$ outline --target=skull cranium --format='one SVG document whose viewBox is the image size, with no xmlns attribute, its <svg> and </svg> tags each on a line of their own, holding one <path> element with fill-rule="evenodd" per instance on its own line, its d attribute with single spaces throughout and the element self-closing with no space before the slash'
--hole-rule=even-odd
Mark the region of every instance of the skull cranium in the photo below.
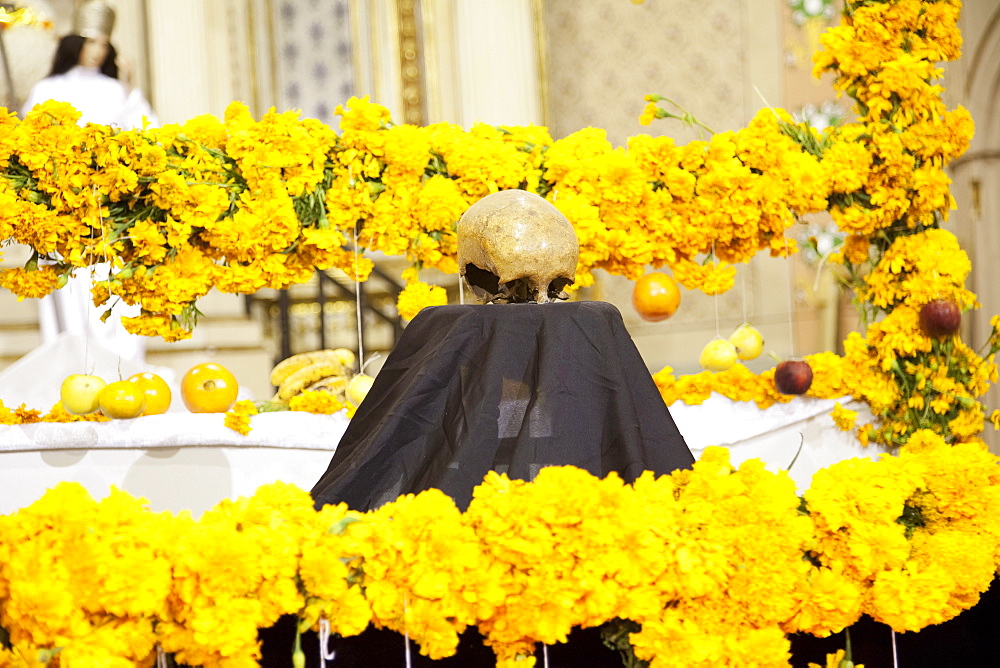
<svg viewBox="0 0 1000 668">
<path fill-rule="evenodd" d="M 539 195 L 521 190 L 506 190 L 488 195 L 474 204 L 462 215 L 457 225 L 457 251 L 460 274 L 482 303 L 534 302 L 543 303 L 569 298 L 563 290 L 573 283 L 579 255 L 579 243 L 573 226 L 558 209 Z"/>
</svg>

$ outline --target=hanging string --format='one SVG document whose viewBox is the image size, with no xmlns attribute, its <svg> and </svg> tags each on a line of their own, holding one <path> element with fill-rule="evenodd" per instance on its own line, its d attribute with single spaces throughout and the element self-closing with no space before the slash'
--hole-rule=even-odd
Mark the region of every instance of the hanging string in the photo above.
<svg viewBox="0 0 1000 668">
<path fill-rule="evenodd" d="M 108 294 L 108 303 L 113 305 L 111 291 L 111 276 L 112 264 L 109 255 L 105 224 L 103 218 L 102 206 L 100 201 L 98 188 L 94 185 L 92 191 L 98 214 L 100 228 L 102 252 L 107 273 L 106 279 Z M 89 348 L 91 336 L 90 320 L 92 316 L 91 312 L 91 302 L 88 297 L 84 312 L 85 360 L 85 368 L 89 354 Z M 120 353 L 120 346 L 116 345 L 116 369 L 118 380 L 122 380 L 122 357 Z M 91 263 L 90 268 L 90 287 L 93 288 L 96 282 L 96 267 Z M 115 343 L 118 343 L 119 328 L 114 325 L 114 321 L 112 321 L 111 333 Z M 109 319 L 115 317 L 112 313 L 108 315 Z M 109 310 L 113 307 L 109 305 Z M 93 368 L 90 373 L 94 372 Z"/>
<path fill-rule="evenodd" d="M 719 294 L 717 293 L 712 296 L 715 315 L 716 336 L 721 339 L 719 304 Z M 714 240 L 712 246 L 712 253 L 713 265 L 717 259 L 715 255 L 716 249 Z"/>
<path fill-rule="evenodd" d="M 105 262 L 108 266 L 107 286 L 110 300 L 110 289 L 111 285 L 110 264 L 106 239 L 106 234 L 99 194 L 97 186 L 93 184 L 92 189 L 92 193 L 97 210 L 99 220 L 102 250 Z M 84 357 L 84 365 L 85 373 L 93 373 L 94 369 L 87 370 L 89 361 L 89 349 L 91 329 L 90 326 L 90 303 L 85 303 L 84 318 L 84 340 L 85 344 Z M 90 285 L 92 289 L 96 282 L 96 266 L 90 265 Z"/>
<path fill-rule="evenodd" d="M 108 251 L 107 238 L 98 188 L 94 184 L 92 190 L 97 208 L 101 232 L 102 250 L 107 271 L 106 279 L 109 296 L 109 302 L 111 302 L 111 272 L 112 266 Z M 88 299 L 85 309 L 84 323 L 85 329 L 85 367 L 89 352 L 90 336 L 91 332 L 90 323 L 91 316 L 90 312 L 91 304 Z M 120 346 L 116 346 L 116 368 L 118 379 L 122 380 L 122 358 L 120 352 Z M 92 289 L 95 283 L 95 267 L 90 265 L 90 283 Z M 118 327 L 112 326 L 112 336 L 116 344 L 119 332 Z M 109 318 L 114 316 L 109 314 Z"/>
<path fill-rule="evenodd" d="M 156 664 L 157 668 L 168 668 L 168 664 L 167 660 L 166 655 L 161 646 L 157 643 L 156 648 L 157 657 L 156 655 Z"/>
<path fill-rule="evenodd" d="M 741 297 L 743 316 L 743 323 L 749 323 L 748 312 L 748 303 L 747 286 L 746 273 L 750 269 L 748 264 L 744 271 L 740 272 Z"/>
<path fill-rule="evenodd" d="M 359 269 L 358 235 L 357 228 L 355 224 L 353 231 L 353 244 L 354 260 L 356 315 L 358 334 L 358 353 L 359 369 L 364 360 L 363 343 L 363 326 L 361 304 L 360 300 L 361 290 L 361 283 L 358 275 Z"/>
<path fill-rule="evenodd" d="M 719 308 L 718 304 L 719 296 L 717 293 L 712 296 L 714 306 L 716 334 L 718 338 L 721 338 L 720 319 Z"/>
<path fill-rule="evenodd" d="M 405 662 L 406 668 L 412 668 L 410 646 L 410 641 L 408 633 L 408 628 L 406 624 L 406 619 L 408 608 L 408 600 L 405 592 L 403 598 L 404 616 L 403 620 L 404 624 Z"/>
<path fill-rule="evenodd" d="M 796 355 L 796 346 L 794 332 L 794 305 L 793 301 L 794 287 L 793 273 L 792 268 L 789 250 L 789 244 L 787 234 L 784 239 L 786 253 L 785 257 L 786 261 L 788 289 L 787 295 L 788 309 L 789 340 L 790 350 L 790 355 L 793 359 Z"/>
<path fill-rule="evenodd" d="M 330 637 L 331 633 L 329 620 L 324 617 L 319 620 L 319 646 L 320 664 L 321 668 L 326 668 L 326 661 L 335 659 L 337 651 L 333 650 L 328 651 Z"/>
<path fill-rule="evenodd" d="M 543 663 L 546 668 L 548 668 L 549 664 L 548 653 L 548 648 L 547 644 L 543 644 Z"/>
<path fill-rule="evenodd" d="M 892 645 L 893 663 L 893 667 L 898 668 L 898 661 L 896 639 L 896 635 L 894 630 L 890 628 L 891 634 Z"/>
</svg>

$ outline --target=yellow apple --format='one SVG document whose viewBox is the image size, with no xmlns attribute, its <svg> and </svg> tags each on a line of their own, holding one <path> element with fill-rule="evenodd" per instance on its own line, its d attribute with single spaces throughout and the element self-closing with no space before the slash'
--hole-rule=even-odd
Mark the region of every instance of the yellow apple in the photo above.
<svg viewBox="0 0 1000 668">
<path fill-rule="evenodd" d="M 366 374 L 357 374 L 352 378 L 347 387 L 346 392 L 347 399 L 355 406 L 359 406 L 369 392 L 374 381 L 374 378 Z"/>
<path fill-rule="evenodd" d="M 86 374 L 72 374 L 63 380 L 60 390 L 60 399 L 64 409 L 71 414 L 78 415 L 84 415 L 95 412 L 99 407 L 98 398 L 100 391 L 105 387 L 106 382 L 98 376 Z"/>
<path fill-rule="evenodd" d="M 703 349 L 700 355 L 699 361 L 701 366 L 706 369 L 712 371 L 723 371 L 733 366 L 736 362 L 738 358 L 735 346 L 728 340 L 720 338 L 716 338 L 709 342 Z"/>
<path fill-rule="evenodd" d="M 728 339 L 735 347 L 740 360 L 752 360 L 759 356 L 763 350 L 764 340 L 760 332 L 754 327 L 748 323 L 744 323 L 735 329 Z"/>
</svg>

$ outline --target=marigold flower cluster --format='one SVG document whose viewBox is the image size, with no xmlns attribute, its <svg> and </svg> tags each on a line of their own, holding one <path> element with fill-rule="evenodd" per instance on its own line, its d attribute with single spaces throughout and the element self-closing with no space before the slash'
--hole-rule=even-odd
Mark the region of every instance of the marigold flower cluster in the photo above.
<svg viewBox="0 0 1000 668">
<path fill-rule="evenodd" d="M 250 422 L 252 416 L 258 414 L 258 408 L 253 400 L 242 400 L 237 402 L 225 413 L 224 420 L 224 425 L 229 428 L 243 435 L 247 435 L 251 431 Z"/>
<path fill-rule="evenodd" d="M 602 130 L 588 129 L 554 142 L 544 127 L 495 127 L 478 124 L 467 131 L 444 122 L 424 127 L 394 124 L 385 107 L 355 97 L 336 111 L 343 116 L 339 135 L 319 122 L 272 110 L 256 121 L 242 103 L 232 103 L 221 120 L 208 115 L 156 129 L 121 131 L 98 125 L 77 126 L 78 112 L 65 103 L 43 102 L 21 122 L 11 113 L 0 118 L 0 238 L 28 245 L 35 251 L 27 266 L 0 273 L 0 284 L 22 297 L 42 297 L 65 282 L 68 274 L 100 262 L 111 263 L 110 276 L 93 288 L 95 304 L 117 299 L 140 306 L 142 314 L 124 322 L 131 332 L 176 340 L 188 336 L 197 316 L 196 302 L 214 286 L 223 292 L 248 293 L 307 281 L 316 269 L 337 268 L 363 281 L 371 270 L 371 254 L 404 255 L 415 269 L 398 304 L 405 317 L 445 299 L 444 291 L 416 278 L 422 267 L 457 274 L 456 221 L 473 202 L 497 190 L 521 188 L 546 196 L 574 222 L 581 246 L 576 286 L 590 285 L 596 267 L 636 279 L 649 264 L 670 266 L 683 286 L 715 294 L 732 288 L 736 263 L 745 262 L 762 250 L 782 256 L 796 249 L 784 235 L 797 213 L 824 209 L 830 170 L 781 130 L 788 114 L 763 111 L 747 128 L 678 147 L 666 137 L 636 136 L 626 148 L 613 149 Z"/>
<path fill-rule="evenodd" d="M 31 424 L 43 422 L 61 423 L 86 421 L 91 422 L 104 422 L 112 420 L 99 411 L 84 415 L 75 415 L 68 412 L 62 405 L 61 401 L 55 404 L 45 413 L 39 410 L 28 408 L 24 403 L 12 410 L 0 403 L 0 425 L 12 425 Z"/>
<path fill-rule="evenodd" d="M 26 267 L 7 270 L 0 277 L 0 284 L 22 297 L 41 297 L 63 284 L 70 273 L 104 261 L 111 264 L 110 275 L 92 288 L 97 306 L 116 299 L 141 307 L 141 315 L 125 320 L 130 332 L 176 340 L 189 336 L 197 315 L 196 301 L 214 287 L 224 292 L 251 293 L 264 287 L 281 288 L 308 280 L 317 268 L 337 267 L 364 280 L 372 262 L 349 251 L 351 239 L 330 224 L 325 212 L 325 193 L 331 182 L 331 156 L 339 139 L 328 126 L 290 113 L 269 112 L 256 122 L 243 104 L 233 103 L 222 120 L 207 115 L 164 128 L 122 131 L 98 125 L 78 126 L 79 113 L 68 104 L 52 101 L 41 104 L 20 121 L 11 113 L 2 114 L 3 137 L 0 141 L 0 191 L 0 237 L 27 245 L 35 252 Z"/>
<path fill-rule="evenodd" d="M 61 483 L 29 507 L 0 518 L 0 624 L 10 641 L 0 647 L 0 665 L 29 665 L 58 654 L 61 665 L 150 665 L 159 647 L 179 663 L 208 666 L 255 665 L 261 659 L 257 633 L 284 615 L 298 616 L 300 633 L 326 619 L 335 634 L 353 636 L 371 624 L 406 634 L 432 659 L 454 655 L 461 632 L 475 625 L 504 666 L 534 666 L 537 644 L 564 642 L 570 631 L 625 619 L 637 624 L 630 638 L 636 656 L 654 666 L 789 665 L 789 632 L 829 636 L 867 614 L 903 633 L 943 622 L 975 604 L 1000 566 L 1000 466 L 981 441 L 951 445 L 927 429 L 914 434 L 897 456 L 848 460 L 820 471 L 801 497 L 786 472 L 770 473 L 758 459 L 732 468 L 726 449 L 710 447 L 693 468 L 658 477 L 649 472 L 627 485 L 614 473 L 601 480 L 573 466 L 544 467 L 531 483 L 488 473 L 464 514 L 438 489 L 408 495 L 363 514 L 334 504 L 316 510 L 307 492 L 281 482 L 263 486 L 252 497 L 222 501 L 195 521 L 189 514 L 152 513 L 143 501 L 118 490 L 96 503 L 79 484 Z"/>
<path fill-rule="evenodd" d="M 833 417 L 846 430 L 857 429 L 858 439 L 897 448 L 918 430 L 930 429 L 954 443 L 974 439 L 986 425 L 985 409 L 980 400 L 998 376 L 993 356 L 998 352 L 996 329 L 982 351 L 972 351 L 957 335 L 933 339 L 921 329 L 919 309 L 933 300 L 948 300 L 965 312 L 979 306 L 976 295 L 964 287 L 972 265 L 953 234 L 940 228 L 954 205 L 944 167 L 968 148 L 974 126 L 965 109 L 948 110 L 943 103 L 935 61 L 957 59 L 962 39 L 957 27 L 960 1 L 895 0 L 847 4 L 842 25 L 827 30 L 814 62 L 817 74 L 830 70 L 836 74 L 835 87 L 855 100 L 858 119 L 817 137 L 806 128 L 784 123 L 782 129 L 826 167 L 826 187 L 812 188 L 847 239 L 831 260 L 844 265 L 865 325 L 864 335 L 849 334 L 842 359 L 827 353 L 807 356 L 816 378 L 807 395 L 825 398 L 853 397 L 870 405 L 875 424 L 857 425 L 841 411 Z M 741 401 L 754 400 L 761 408 L 791 399 L 776 392 L 772 369 L 756 376 L 739 365 L 728 371 L 675 378 L 669 366 L 654 376 L 666 401 L 702 402 L 713 392 Z"/>
<path fill-rule="evenodd" d="M 833 133 L 834 146 L 842 140 L 864 148 L 871 159 L 859 162 L 861 171 L 842 165 L 845 184 L 830 199 L 830 213 L 850 241 L 834 260 L 846 265 L 867 329 L 863 338 L 853 333 L 845 343 L 845 372 L 851 395 L 870 404 L 876 424 L 859 427 L 860 439 L 897 447 L 919 430 L 930 429 L 952 442 L 972 441 L 985 427 L 985 411 L 979 399 L 998 378 L 993 356 L 1000 349 L 991 344 L 980 353 L 967 347 L 958 335 L 932 339 L 920 328 L 919 310 L 931 300 L 944 299 L 967 311 L 979 306 L 975 295 L 963 287 L 972 265 L 953 234 L 939 228 L 954 206 L 945 167 L 968 148 L 974 126 L 966 109 L 946 109 L 937 62 L 958 59 L 962 38 L 957 26 L 960 0 L 848 3 L 841 25 L 826 31 L 814 60 L 817 74 L 831 69 L 836 75 L 834 87 L 855 100 L 858 119 Z"/>
</svg>

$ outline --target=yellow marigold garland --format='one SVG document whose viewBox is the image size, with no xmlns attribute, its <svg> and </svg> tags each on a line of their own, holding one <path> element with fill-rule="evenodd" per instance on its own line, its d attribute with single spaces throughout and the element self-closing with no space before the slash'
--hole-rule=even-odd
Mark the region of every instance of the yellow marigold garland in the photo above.
<svg viewBox="0 0 1000 668">
<path fill-rule="evenodd" d="M 974 127 L 966 109 L 946 110 L 934 61 L 957 59 L 961 40 L 956 21 L 961 3 L 903 0 L 848 5 L 841 25 L 824 33 L 822 50 L 815 55 L 817 74 L 831 69 L 837 76 L 834 86 L 854 99 L 859 118 L 819 136 L 781 116 L 776 129 L 817 157 L 825 171 L 826 187 L 815 184 L 801 190 L 826 198 L 826 203 L 788 201 L 796 213 L 827 207 L 847 240 L 830 259 L 844 265 L 858 300 L 866 332 L 849 334 L 841 360 L 824 353 L 807 357 L 816 375 L 808 396 L 838 399 L 849 395 L 870 405 L 876 424 L 858 428 L 859 440 L 897 447 L 920 429 L 931 429 L 951 442 L 973 441 L 985 426 L 985 410 L 980 400 L 998 376 L 993 356 L 999 349 L 996 325 L 983 351 L 972 351 L 957 335 L 933 340 L 920 329 L 919 308 L 938 298 L 953 302 L 964 312 L 979 306 L 976 296 L 963 286 L 972 266 L 952 233 L 939 228 L 954 205 L 944 167 L 967 149 Z M 737 366 L 729 372 L 674 378 L 669 367 L 654 376 L 666 401 L 702 402 L 713 391 L 736 400 L 753 400 L 763 408 L 789 398 L 774 394 L 772 370 L 755 377 Z M 746 160 L 768 158 L 767 152 L 751 149 Z M 834 416 L 843 427 L 848 423 L 841 411 Z"/>
<path fill-rule="evenodd" d="M 709 448 L 693 469 L 658 477 L 648 473 L 629 486 L 613 474 L 602 480 L 574 467 L 546 467 L 532 483 L 489 474 L 464 514 L 437 489 L 405 496 L 374 511 L 358 514 L 341 505 L 315 510 L 307 492 L 281 482 L 261 487 L 252 497 L 222 501 L 196 521 L 187 514 L 151 513 L 142 501 L 117 490 L 97 503 L 77 484 L 61 483 L 32 505 L 0 520 L 0 623 L 11 641 L 0 658 L 61 655 L 62 660 L 149 661 L 158 645 L 187 664 L 255 663 L 260 658 L 256 632 L 285 614 L 298 615 L 303 631 L 326 619 L 339 635 L 359 634 L 369 623 L 407 633 L 427 656 L 440 658 L 454 654 L 459 632 L 476 624 L 504 666 L 533 665 L 534 644 L 559 642 L 573 629 L 627 618 L 639 624 L 630 639 L 637 655 L 653 665 L 734 666 L 753 662 L 784 666 L 789 661 L 787 633 L 804 632 L 822 636 L 838 632 L 866 613 L 903 633 L 944 621 L 975 604 L 1000 566 L 1000 461 L 980 441 L 951 445 L 928 429 L 914 433 L 896 456 L 845 461 L 819 472 L 801 498 L 787 472 L 770 473 L 755 459 L 733 469 L 724 448 Z"/>
<path fill-rule="evenodd" d="M 255 121 L 241 103 L 230 105 L 223 120 L 200 116 L 181 125 L 123 132 L 100 126 L 77 127 L 78 112 L 63 103 L 45 102 L 21 120 L 5 115 L 8 138 L 1 144 L 0 233 L 37 251 L 26 272 L 45 272 L 45 280 L 9 270 L 0 280 L 21 296 L 39 296 L 52 289 L 54 279 L 109 257 L 114 259 L 111 277 L 99 290 L 101 303 L 114 296 L 142 307 L 142 315 L 129 322 L 133 332 L 177 338 L 188 334 L 196 316 L 195 302 L 214 286 L 228 292 L 252 292 L 264 287 L 279 288 L 307 280 L 316 268 L 339 268 L 364 281 L 371 267 L 368 251 L 406 256 L 416 265 L 457 273 L 455 223 L 462 212 L 478 198 L 501 189 L 525 188 L 548 196 L 576 224 L 582 245 L 577 285 L 589 285 L 595 267 L 636 278 L 647 264 L 672 266 L 685 287 L 716 293 L 731 288 L 735 263 L 745 262 L 763 248 L 780 255 L 788 251 L 783 231 L 793 222 L 792 208 L 822 209 L 826 191 L 801 185 L 826 183 L 822 164 L 784 134 L 772 112 L 762 112 L 748 128 L 677 148 L 667 138 L 633 137 L 627 149 L 613 149 L 600 130 L 586 130 L 554 142 L 545 128 L 474 126 L 469 132 L 447 123 L 421 127 L 393 124 L 384 107 L 354 97 L 342 108 L 341 136 L 314 121 L 272 111 Z M 701 265 L 705 254 L 714 254 L 722 264 Z M 352 252 L 355 237 L 361 254 Z"/>
</svg>

